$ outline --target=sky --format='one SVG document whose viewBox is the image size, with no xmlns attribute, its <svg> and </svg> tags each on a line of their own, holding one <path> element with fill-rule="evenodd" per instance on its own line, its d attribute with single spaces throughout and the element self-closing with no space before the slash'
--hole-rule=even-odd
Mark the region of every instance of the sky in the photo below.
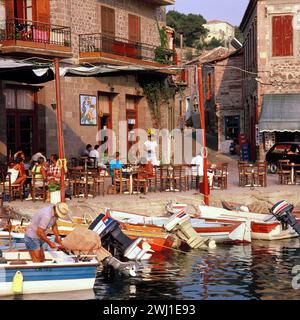
<svg viewBox="0 0 300 320">
<path fill-rule="evenodd" d="M 179 12 L 187 14 L 189 13 L 200 14 L 208 21 L 217 19 L 226 21 L 234 25 L 239 25 L 242 19 L 248 4 L 250 0 L 175 0 L 175 6 L 169 6 L 167 10 L 172 10 L 174 9 Z"/>
</svg>

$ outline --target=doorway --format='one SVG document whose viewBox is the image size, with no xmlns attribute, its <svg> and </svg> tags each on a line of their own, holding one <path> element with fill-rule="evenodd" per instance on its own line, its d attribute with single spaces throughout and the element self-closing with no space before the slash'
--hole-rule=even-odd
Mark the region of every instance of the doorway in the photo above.
<svg viewBox="0 0 300 320">
<path fill-rule="evenodd" d="M 135 137 L 134 129 L 138 129 L 138 106 L 139 98 L 135 96 L 127 95 L 126 96 L 126 111 L 127 131 L 128 142 L 127 145 L 127 151 L 129 151 L 133 145 L 137 143 L 137 137 Z"/>
<path fill-rule="evenodd" d="M 7 153 L 8 157 L 12 157 L 18 148 L 21 147 L 26 156 L 31 156 L 36 151 L 37 137 L 37 127 L 35 109 L 35 101 L 36 93 L 29 89 L 9 88 L 4 89 L 4 94 L 6 98 L 6 115 L 7 149 Z"/>
</svg>

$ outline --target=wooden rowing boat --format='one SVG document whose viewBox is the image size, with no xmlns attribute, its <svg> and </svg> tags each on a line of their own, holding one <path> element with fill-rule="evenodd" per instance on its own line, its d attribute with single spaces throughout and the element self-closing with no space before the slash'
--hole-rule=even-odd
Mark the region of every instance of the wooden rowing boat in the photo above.
<svg viewBox="0 0 300 320">
<path fill-rule="evenodd" d="M 228 221 L 215 219 L 214 221 L 208 221 L 205 219 L 191 219 L 192 225 L 200 236 L 204 238 L 211 238 L 217 242 L 222 243 L 231 242 L 229 243 L 251 242 L 250 228 L 245 221 Z M 163 229 L 165 224 L 169 219 L 166 217 L 150 217 L 142 214 L 138 214 L 123 212 L 122 211 L 110 210 L 109 213 L 110 216 L 121 224 L 134 225 L 140 228 L 142 234 L 143 230 L 146 230 L 147 227 L 151 227 L 155 226 L 161 228 L 161 232 Z"/>
<path fill-rule="evenodd" d="M 10 251 L 2 253 L 6 263 L 0 263 L 0 296 L 8 296 L 18 294 L 34 294 L 39 293 L 62 292 L 92 289 L 94 285 L 97 270 L 98 262 L 94 257 L 87 261 L 78 261 L 73 257 L 61 251 L 45 252 L 45 262 L 41 263 L 33 263 L 30 257 L 29 252 L 25 251 Z"/>
<path fill-rule="evenodd" d="M 261 214 L 248 212 L 238 211 L 232 211 L 220 208 L 213 207 L 207 206 L 199 206 L 199 210 L 201 218 L 210 219 L 217 219 L 243 221 L 249 221 L 251 224 L 251 239 L 268 240 L 279 240 L 292 238 L 300 236 L 289 226 L 285 227 L 270 214 Z"/>
<path fill-rule="evenodd" d="M 182 243 L 180 239 L 174 235 L 168 233 L 163 230 L 163 228 L 151 225 L 141 225 L 137 224 L 137 225 L 126 223 L 120 223 L 121 229 L 126 235 L 132 239 L 141 238 L 145 239 L 151 246 L 151 247 L 156 253 L 161 252 L 167 250 L 178 248 L 180 247 Z"/>
</svg>

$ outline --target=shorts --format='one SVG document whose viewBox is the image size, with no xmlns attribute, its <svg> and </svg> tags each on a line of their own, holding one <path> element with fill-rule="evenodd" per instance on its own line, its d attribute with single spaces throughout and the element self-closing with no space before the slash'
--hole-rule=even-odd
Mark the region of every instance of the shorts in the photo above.
<svg viewBox="0 0 300 320">
<path fill-rule="evenodd" d="M 26 247 L 26 249 L 31 251 L 35 250 L 39 250 L 43 248 L 44 243 L 45 242 L 38 238 L 31 238 L 26 235 L 25 234 L 24 240 Z"/>
</svg>

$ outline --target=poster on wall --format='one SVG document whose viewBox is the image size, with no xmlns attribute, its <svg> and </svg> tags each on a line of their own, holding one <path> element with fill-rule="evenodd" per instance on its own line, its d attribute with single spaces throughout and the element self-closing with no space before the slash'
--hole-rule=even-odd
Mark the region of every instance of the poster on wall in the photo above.
<svg viewBox="0 0 300 320">
<path fill-rule="evenodd" d="M 80 125 L 95 126 L 97 125 L 97 98 L 96 96 L 80 94 Z"/>
<path fill-rule="evenodd" d="M 276 140 L 275 132 L 264 132 L 265 149 L 265 151 L 269 151 L 274 144 L 275 144 Z"/>
</svg>

